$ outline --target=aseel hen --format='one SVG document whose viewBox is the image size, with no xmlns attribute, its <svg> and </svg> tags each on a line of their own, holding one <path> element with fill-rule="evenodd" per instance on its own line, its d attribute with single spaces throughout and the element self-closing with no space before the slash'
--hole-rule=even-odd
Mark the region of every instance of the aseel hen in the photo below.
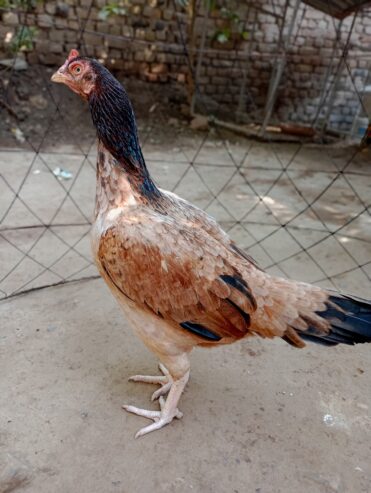
<svg viewBox="0 0 371 493">
<path fill-rule="evenodd" d="M 114 295 L 140 339 L 159 359 L 163 375 L 158 377 L 134 376 L 131 380 L 161 384 L 152 397 L 160 399 L 160 411 L 149 411 L 129 405 L 123 407 L 128 411 L 150 419 L 154 422 L 139 431 L 137 437 L 162 427 L 182 415 L 176 406 L 189 378 L 190 369 L 189 354 L 195 346 L 210 346 L 232 343 L 244 337 L 257 336 L 265 338 L 280 337 L 293 346 L 303 348 L 306 340 L 328 346 L 371 342 L 371 302 L 333 292 L 311 285 L 268 275 L 243 251 L 239 249 L 213 219 L 201 210 L 172 193 L 159 189 L 151 179 L 140 147 L 134 113 L 127 93 L 107 69 L 96 60 L 82 56 L 72 49 L 67 60 L 52 77 L 52 81 L 64 83 L 88 102 L 98 139 L 97 185 L 95 217 L 92 233 L 93 254 L 100 273 Z"/>
</svg>

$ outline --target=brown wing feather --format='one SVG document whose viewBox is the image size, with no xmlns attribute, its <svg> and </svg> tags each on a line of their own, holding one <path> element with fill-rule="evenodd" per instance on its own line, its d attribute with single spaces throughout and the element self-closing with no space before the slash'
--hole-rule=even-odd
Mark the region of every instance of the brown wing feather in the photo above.
<svg viewBox="0 0 371 493">
<path fill-rule="evenodd" d="M 179 330 L 193 330 L 202 344 L 202 329 L 216 338 L 210 342 L 231 342 L 247 335 L 257 335 L 268 338 L 282 337 L 291 344 L 301 348 L 305 344 L 299 336 L 310 328 L 326 335 L 331 327 L 330 321 L 323 318 L 319 313 L 325 309 L 329 294 L 320 288 L 306 284 L 270 276 L 256 267 L 248 256 L 241 255 L 240 251 L 234 247 L 229 238 L 221 229 L 216 230 L 214 223 L 208 228 L 202 226 L 206 219 L 192 224 L 194 212 L 173 217 L 161 215 L 147 209 L 141 212 L 137 207 L 131 218 L 128 214 L 117 217 L 114 226 L 107 230 L 100 240 L 98 258 L 101 268 L 120 291 L 140 308 L 162 318 Z"/>
<path fill-rule="evenodd" d="M 251 303 L 252 295 L 245 280 L 245 293 L 222 279 L 223 275 L 231 278 L 239 275 L 235 266 L 231 264 L 225 246 L 206 234 L 200 237 L 192 228 L 182 227 L 169 220 L 148 222 L 148 218 L 144 216 L 134 218 L 122 218 L 101 237 L 98 254 L 100 264 L 113 283 L 124 295 L 137 304 L 140 308 L 148 310 L 172 323 L 190 322 L 202 325 L 220 337 L 238 339 L 247 334 L 250 324 L 250 316 L 254 310 Z"/>
</svg>

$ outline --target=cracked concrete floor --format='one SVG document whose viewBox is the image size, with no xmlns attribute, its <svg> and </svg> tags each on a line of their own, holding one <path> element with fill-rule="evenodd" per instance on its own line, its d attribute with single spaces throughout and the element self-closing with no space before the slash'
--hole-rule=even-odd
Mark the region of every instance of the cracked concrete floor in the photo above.
<svg viewBox="0 0 371 493">
<path fill-rule="evenodd" d="M 94 280 L 39 291 L 1 302 L 2 331 L 0 336 L 1 364 L 0 393 L 1 397 L 0 492 L 20 491 L 26 493 L 64 493 L 197 492 L 312 493 L 327 492 L 358 493 L 371 491 L 371 437 L 370 346 L 326 348 L 311 346 L 303 350 L 295 350 L 282 341 L 253 340 L 211 350 L 198 350 L 193 353 L 191 379 L 179 406 L 185 417 L 160 430 L 135 441 L 134 433 L 148 421 L 124 412 L 121 407 L 125 402 L 157 409 L 158 404 L 148 402 L 154 386 L 128 382 L 126 378 L 135 373 L 151 374 L 157 372 L 157 361 L 135 337 L 102 281 Z"/>
</svg>

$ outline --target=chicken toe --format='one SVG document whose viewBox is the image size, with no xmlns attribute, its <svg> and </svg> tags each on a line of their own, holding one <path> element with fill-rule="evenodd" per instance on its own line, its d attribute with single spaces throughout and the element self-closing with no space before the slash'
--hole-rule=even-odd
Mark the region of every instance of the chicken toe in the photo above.
<svg viewBox="0 0 371 493">
<path fill-rule="evenodd" d="M 138 438 L 146 434 L 159 429 L 170 423 L 175 418 L 180 419 L 183 415 L 182 413 L 177 407 L 179 399 L 189 378 L 189 370 L 183 377 L 170 383 L 170 390 L 166 402 L 162 395 L 159 397 L 160 411 L 147 410 L 135 407 L 136 406 L 127 405 L 121 406 L 128 412 L 153 420 L 153 423 L 141 429 L 136 433 L 135 438 Z"/>
<path fill-rule="evenodd" d="M 136 375 L 130 377 L 129 381 L 146 383 L 155 384 L 161 385 L 161 387 L 155 391 L 152 395 L 151 400 L 153 401 L 157 399 L 161 396 L 165 395 L 169 392 L 173 382 L 173 380 L 169 372 L 165 366 L 160 362 L 159 368 L 163 375 L 156 376 Z"/>
</svg>

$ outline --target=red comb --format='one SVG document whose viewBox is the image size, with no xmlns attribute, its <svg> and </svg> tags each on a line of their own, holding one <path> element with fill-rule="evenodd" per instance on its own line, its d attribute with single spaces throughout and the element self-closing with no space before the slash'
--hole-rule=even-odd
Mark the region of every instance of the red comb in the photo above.
<svg viewBox="0 0 371 493">
<path fill-rule="evenodd" d="M 70 60 L 79 56 L 79 52 L 75 49 L 71 49 L 67 59 L 70 61 Z"/>
</svg>

